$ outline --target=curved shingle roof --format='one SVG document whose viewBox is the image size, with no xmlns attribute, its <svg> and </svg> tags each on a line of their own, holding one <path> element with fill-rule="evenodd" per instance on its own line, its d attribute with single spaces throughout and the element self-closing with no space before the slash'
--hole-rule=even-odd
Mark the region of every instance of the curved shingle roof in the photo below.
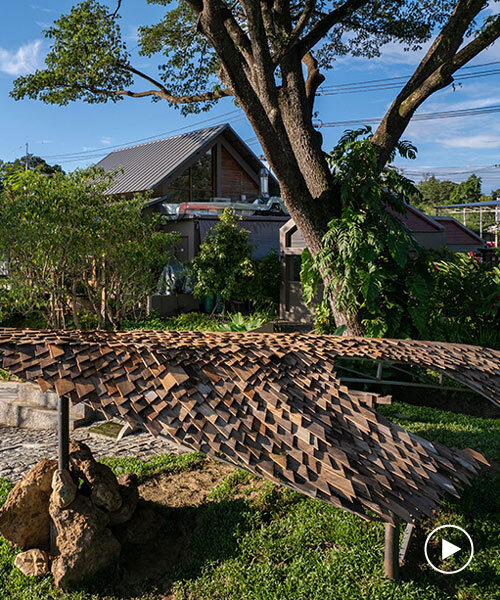
<svg viewBox="0 0 500 600">
<path fill-rule="evenodd" d="M 27 379 L 38 381 L 43 389 L 54 388 L 59 396 L 68 395 L 75 402 L 86 401 L 109 417 L 118 414 L 132 424 L 141 422 L 153 433 L 164 431 L 177 442 L 217 458 L 221 458 L 270 480 L 368 518 L 378 518 L 393 523 L 396 517 L 412 523 L 426 515 L 433 516 L 445 491 L 456 495 L 487 462 L 478 452 L 452 449 L 435 442 L 430 442 L 395 425 L 364 404 L 339 381 L 335 371 L 335 358 L 349 356 L 430 366 L 446 373 L 500 404 L 500 352 L 470 346 L 413 341 L 288 334 L 247 334 L 200 332 L 60 332 L 0 329 L 0 366 Z"/>
</svg>

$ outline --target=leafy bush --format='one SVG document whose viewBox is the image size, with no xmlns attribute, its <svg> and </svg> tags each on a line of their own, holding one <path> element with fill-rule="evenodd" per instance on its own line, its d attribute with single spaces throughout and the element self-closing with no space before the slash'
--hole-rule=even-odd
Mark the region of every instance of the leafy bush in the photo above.
<svg viewBox="0 0 500 600">
<path fill-rule="evenodd" d="M 256 328 L 269 321 L 274 317 L 269 313 L 261 312 L 245 316 L 240 313 L 232 315 L 226 313 L 226 317 L 230 320 L 224 320 L 220 315 L 208 315 L 204 313 L 193 312 L 183 314 L 167 319 L 163 319 L 153 315 L 144 319 L 133 321 L 124 321 L 123 330 L 136 330 L 209 331 L 249 331 Z"/>
<path fill-rule="evenodd" d="M 219 326 L 219 331 L 223 331 L 244 332 L 253 330 L 263 325 L 266 320 L 264 317 L 257 315 L 251 315 L 246 317 L 240 313 L 236 313 L 231 317 L 230 321 Z"/>
<path fill-rule="evenodd" d="M 342 194 L 343 208 L 340 216 L 332 220 L 323 239 L 323 248 L 314 259 L 307 249 L 303 252 L 301 275 L 306 305 L 311 306 L 320 282 L 324 282 L 324 297 L 315 309 L 317 330 L 330 333 L 336 328 L 329 300 L 335 297 L 335 308 L 349 317 L 354 315 L 369 336 L 430 339 L 500 347 L 500 268 L 490 269 L 475 256 L 466 256 L 443 251 L 438 254 L 422 249 L 396 215 L 405 212 L 405 204 L 416 191 L 411 182 L 388 166 L 379 176 L 374 149 L 370 142 L 369 127 L 344 134 L 331 155 L 334 175 Z M 403 156 L 414 156 L 414 148 L 403 142 L 398 149 Z"/>
<path fill-rule="evenodd" d="M 319 319 L 323 327 L 333 326 L 333 317 L 329 299 L 335 298 L 335 309 L 351 320 L 362 324 L 367 334 L 373 336 L 382 336 L 398 330 L 403 322 L 404 302 L 401 297 L 406 279 L 412 274 L 414 267 L 410 260 L 411 253 L 420 251 L 418 245 L 397 215 L 405 213 L 405 200 L 415 193 L 414 184 L 392 168 L 387 166 L 380 174 L 377 165 L 377 152 L 371 141 L 370 127 L 353 131 L 347 131 L 329 156 L 335 181 L 341 193 L 342 207 L 340 215 L 329 222 L 327 232 L 323 238 L 323 249 L 313 258 L 307 248 L 303 253 L 301 276 L 306 304 L 311 307 L 320 282 L 324 283 L 323 297 L 317 309 Z M 402 156 L 414 158 L 416 149 L 407 142 L 399 142 L 397 149 Z"/>
<path fill-rule="evenodd" d="M 278 255 L 274 252 L 259 260 L 253 259 L 248 230 L 237 227 L 238 218 L 232 209 L 227 209 L 219 217 L 219 221 L 208 233 L 200 248 L 200 253 L 193 259 L 188 267 L 188 276 L 195 297 L 201 299 L 208 297 L 221 299 L 225 308 L 229 302 L 248 302 L 253 309 L 266 311 L 271 310 L 276 311 L 279 301 L 280 267 Z"/>
<path fill-rule="evenodd" d="M 124 321 L 123 330 L 172 330 L 201 331 L 216 331 L 222 322 L 218 316 L 211 316 L 204 313 L 190 312 L 166 319 L 161 318 L 153 315 L 143 319 L 134 321 Z"/>
<path fill-rule="evenodd" d="M 248 241 L 249 231 L 238 228 L 237 219 L 233 210 L 227 208 L 220 217 L 218 222 L 208 233 L 200 247 L 200 252 L 191 262 L 188 268 L 189 275 L 194 297 L 201 299 L 207 296 L 213 298 L 219 296 L 225 302 L 230 300 L 243 302 L 247 299 L 251 281 L 255 273 L 252 257 L 252 249 Z"/>
<path fill-rule="evenodd" d="M 71 321 L 80 328 L 78 312 L 79 294 L 84 293 L 100 327 L 119 327 L 126 315 L 144 313 L 146 296 L 153 291 L 162 269 L 171 256 L 171 249 L 178 239 L 177 235 L 160 232 L 160 216 L 148 216 L 144 211 L 144 196 L 116 199 L 105 195 L 114 176 L 97 169 L 76 170 L 68 175 L 58 172 L 48 176 L 36 171 L 20 172 L 8 180 L 0 198 L 0 256 L 9 256 L 9 285 L 17 307 L 24 314 L 35 311 L 42 313 L 51 328 L 66 328 Z"/>
<path fill-rule="evenodd" d="M 443 260 L 433 261 L 428 265 L 429 277 L 432 281 L 431 292 L 420 310 L 426 316 L 415 322 L 420 336 L 452 342 L 468 343 L 500 348 L 500 267 L 490 269 L 480 261 L 479 257 L 471 255 L 467 256 L 456 254 Z"/>
</svg>

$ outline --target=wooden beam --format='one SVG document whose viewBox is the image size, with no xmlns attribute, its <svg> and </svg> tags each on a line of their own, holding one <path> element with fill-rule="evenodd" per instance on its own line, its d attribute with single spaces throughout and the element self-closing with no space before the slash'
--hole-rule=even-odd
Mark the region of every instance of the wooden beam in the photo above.
<svg viewBox="0 0 500 600">
<path fill-rule="evenodd" d="M 406 561 L 408 550 L 415 532 L 415 525 L 409 522 L 406 526 L 403 536 L 403 540 L 399 552 L 399 565 L 400 567 L 404 565 Z"/>
</svg>

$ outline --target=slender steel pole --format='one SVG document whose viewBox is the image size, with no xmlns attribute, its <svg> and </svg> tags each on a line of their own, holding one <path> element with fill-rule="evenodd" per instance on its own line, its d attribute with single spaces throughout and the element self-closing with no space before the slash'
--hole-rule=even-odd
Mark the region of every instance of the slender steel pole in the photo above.
<svg viewBox="0 0 500 600">
<path fill-rule="evenodd" d="M 58 466 L 59 470 L 69 470 L 69 400 L 67 396 L 63 396 L 59 398 L 58 423 Z"/>
<path fill-rule="evenodd" d="M 384 564 L 384 571 L 386 577 L 394 581 L 398 580 L 399 570 L 399 533 L 400 527 L 398 521 L 396 524 L 386 523 L 385 526 L 385 541 Z"/>
</svg>

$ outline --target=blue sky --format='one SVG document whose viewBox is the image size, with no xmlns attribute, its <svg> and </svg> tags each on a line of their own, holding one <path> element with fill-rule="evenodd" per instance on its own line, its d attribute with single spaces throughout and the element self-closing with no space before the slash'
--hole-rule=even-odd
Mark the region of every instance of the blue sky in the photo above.
<svg viewBox="0 0 500 600">
<path fill-rule="evenodd" d="M 0 28 L 0 159 L 10 160 L 23 154 L 26 141 L 32 153 L 45 157 L 49 163 L 58 162 L 67 170 L 90 164 L 106 153 L 106 148 L 169 132 L 181 127 L 195 128 L 204 126 L 203 120 L 231 113 L 227 119 L 243 139 L 254 142 L 252 129 L 230 99 L 223 99 L 211 112 L 185 117 L 164 102 L 153 103 L 147 99 L 126 99 L 117 103 L 89 105 L 79 102 L 66 107 L 48 106 L 40 102 L 26 100 L 17 102 L 8 97 L 14 77 L 42 66 L 48 46 L 41 32 L 62 12 L 67 12 L 74 3 L 70 0 L 40 0 L 36 2 L 20 0 L 15 3 L 4 3 Z M 457 181 L 464 180 L 473 170 L 483 177 L 483 191 L 500 188 L 500 170 L 492 167 L 500 162 L 500 113 L 480 116 L 413 122 L 403 137 L 415 143 L 419 150 L 417 161 L 397 161 L 418 179 L 419 174 L 427 172 Z M 408 75 L 417 64 L 421 53 L 406 52 L 400 45 L 386 46 L 381 59 L 342 58 L 327 74 L 326 85 Z M 377 117 L 382 115 L 398 90 L 379 91 L 322 96 L 316 101 L 320 120 L 326 122 Z M 499 92 L 500 74 L 463 81 L 454 91 L 451 87 L 437 93 L 422 106 L 419 112 L 428 112 L 483 107 L 500 103 Z M 135 1 L 125 0 L 123 4 L 121 27 L 130 49 L 137 48 L 136 31 L 138 25 L 157 22 L 162 14 L 162 8 Z M 500 60 L 500 42 L 469 63 L 476 65 Z M 342 128 L 322 128 L 326 149 L 333 146 L 342 132 Z M 136 64 L 146 69 L 147 60 L 138 56 Z M 87 157 L 60 156 L 88 151 Z M 260 154 L 259 146 L 253 143 L 252 148 Z"/>
</svg>

